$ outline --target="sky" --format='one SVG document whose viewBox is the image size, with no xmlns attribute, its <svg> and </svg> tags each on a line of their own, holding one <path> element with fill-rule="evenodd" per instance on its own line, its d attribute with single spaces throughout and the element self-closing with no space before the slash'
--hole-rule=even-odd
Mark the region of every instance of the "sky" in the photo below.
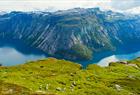
<svg viewBox="0 0 140 95">
<path fill-rule="evenodd" d="M 62 10 L 78 7 L 87 8 L 96 7 L 100 7 L 102 9 L 109 9 L 113 10 L 124 11 L 135 7 L 139 7 L 140 5 L 140 0 L 0 0 L 0 11 L 25 11 L 42 10 L 47 10 L 51 11 L 58 10 Z"/>
</svg>

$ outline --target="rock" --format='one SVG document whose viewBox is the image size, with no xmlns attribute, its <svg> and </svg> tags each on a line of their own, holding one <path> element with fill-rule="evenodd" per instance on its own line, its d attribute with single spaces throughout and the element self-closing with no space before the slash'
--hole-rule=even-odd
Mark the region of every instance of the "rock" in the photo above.
<svg viewBox="0 0 140 95">
<path fill-rule="evenodd" d="M 76 82 L 75 81 L 71 84 L 74 86 L 76 86 Z"/>
<path fill-rule="evenodd" d="M 115 84 L 115 88 L 119 91 L 121 90 L 121 86 L 117 84 Z"/>
<path fill-rule="evenodd" d="M 61 88 L 59 87 L 55 89 L 58 91 L 64 92 L 66 89 L 67 88 Z"/>
<path fill-rule="evenodd" d="M 135 64 L 128 64 L 128 66 L 131 66 L 139 69 L 139 67 Z"/>
<path fill-rule="evenodd" d="M 75 86 L 77 85 L 75 81 L 73 82 L 72 83 L 70 87 L 71 91 L 73 91 Z"/>
<path fill-rule="evenodd" d="M 45 89 L 46 90 L 50 89 L 49 88 L 49 84 L 46 84 Z"/>
<path fill-rule="evenodd" d="M 132 75 L 129 75 L 128 78 L 133 79 L 136 77 Z"/>
<path fill-rule="evenodd" d="M 38 95 L 42 94 L 40 95 L 45 94 L 47 93 L 44 91 L 39 90 L 34 92 L 37 93 L 35 95 L 37 94 Z"/>
<path fill-rule="evenodd" d="M 58 87 L 55 89 L 58 91 L 62 91 L 62 88 Z"/>
<path fill-rule="evenodd" d="M 74 87 L 72 86 L 70 86 L 71 91 L 74 91 Z"/>
<path fill-rule="evenodd" d="M 74 76 L 74 74 L 72 73 L 70 73 L 70 76 Z"/>
<path fill-rule="evenodd" d="M 124 64 L 128 64 L 128 62 L 126 61 L 121 61 L 118 63 Z"/>
</svg>

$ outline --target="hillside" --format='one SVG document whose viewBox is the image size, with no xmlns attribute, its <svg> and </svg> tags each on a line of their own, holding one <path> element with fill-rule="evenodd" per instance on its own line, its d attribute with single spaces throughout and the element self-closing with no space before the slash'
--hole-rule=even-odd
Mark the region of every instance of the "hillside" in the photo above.
<svg viewBox="0 0 140 95">
<path fill-rule="evenodd" d="M 89 65 L 86 69 L 82 69 L 82 67 L 80 64 L 69 62 L 71 61 L 60 60 L 53 58 L 49 58 L 47 59 L 41 60 L 28 62 L 24 64 L 13 66 L 8 67 L 2 66 L 0 68 L 0 95 L 139 95 L 140 93 L 140 58 L 138 58 L 134 60 L 115 63 L 109 63 L 111 64 L 107 67 L 101 67 L 95 64 L 93 64 Z"/>
<path fill-rule="evenodd" d="M 30 47 L 33 47 L 38 49 L 51 56 L 58 58 L 73 60 L 89 60 L 93 58 L 94 58 L 94 53 L 96 53 L 106 51 L 111 51 L 116 53 L 124 51 L 129 52 L 139 50 L 140 32 L 139 24 L 140 24 L 139 16 L 131 15 L 127 15 L 115 12 L 109 11 L 102 11 L 98 8 L 86 8 L 88 9 L 80 8 L 76 8 L 72 9 L 53 12 L 16 12 L 14 11 L 10 13 L 5 13 L 1 15 L 0 16 L 0 29 L 0 41 L 4 41 L 6 40 L 11 41 L 11 43 L 15 45 L 18 41 L 22 42 Z M 16 40 L 17 42 L 14 41 Z"/>
</svg>

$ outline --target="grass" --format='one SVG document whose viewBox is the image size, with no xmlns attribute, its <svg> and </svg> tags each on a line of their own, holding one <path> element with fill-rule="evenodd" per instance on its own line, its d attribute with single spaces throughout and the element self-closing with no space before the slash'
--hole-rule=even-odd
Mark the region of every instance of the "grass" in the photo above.
<svg viewBox="0 0 140 95">
<path fill-rule="evenodd" d="M 101 67 L 97 65 L 93 64 L 89 65 L 86 69 L 82 69 L 82 65 L 68 61 L 55 59 L 56 58 L 49 58 L 44 60 L 32 61 L 24 64 L 13 66 L 7 67 L 1 66 L 0 69 L 0 95 L 140 95 L 140 69 L 139 67 L 137 68 L 134 66 L 124 64 L 116 63 L 111 63 L 113 64 L 107 67 Z M 128 64 L 135 64 L 140 67 L 140 58 L 137 58 L 137 59 L 129 61 L 128 60 Z"/>
</svg>

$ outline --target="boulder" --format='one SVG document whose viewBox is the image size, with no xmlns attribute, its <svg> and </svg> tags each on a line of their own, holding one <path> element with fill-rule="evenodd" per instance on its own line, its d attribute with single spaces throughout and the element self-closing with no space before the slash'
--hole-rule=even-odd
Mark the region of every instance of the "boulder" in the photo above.
<svg viewBox="0 0 140 95">
<path fill-rule="evenodd" d="M 117 84 L 115 84 L 115 88 L 119 91 L 121 90 L 121 86 Z"/>
<path fill-rule="evenodd" d="M 62 88 L 58 87 L 55 89 L 58 91 L 62 91 Z"/>
</svg>

